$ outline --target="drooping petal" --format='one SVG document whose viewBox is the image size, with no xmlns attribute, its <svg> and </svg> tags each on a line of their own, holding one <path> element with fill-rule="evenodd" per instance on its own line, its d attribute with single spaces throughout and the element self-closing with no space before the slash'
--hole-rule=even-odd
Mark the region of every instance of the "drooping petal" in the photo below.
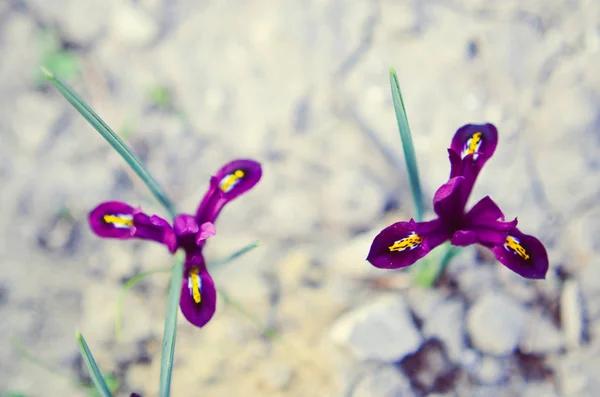
<svg viewBox="0 0 600 397">
<path fill-rule="evenodd" d="M 262 169 L 258 162 L 251 160 L 235 160 L 222 167 L 211 180 L 209 190 L 203 199 L 197 211 L 196 218 L 198 224 L 209 222 L 213 223 L 224 205 L 250 189 L 259 181 L 262 175 Z"/>
<path fill-rule="evenodd" d="M 204 265 L 190 267 L 186 265 L 184 272 L 180 303 L 181 310 L 185 318 L 192 324 L 198 327 L 203 327 L 211 319 L 215 312 L 216 306 L 216 290 L 212 278 L 206 269 Z"/>
<path fill-rule="evenodd" d="M 167 221 L 155 215 L 149 216 L 141 211 L 141 209 L 132 207 L 125 203 L 116 201 L 104 202 L 91 211 L 88 218 L 92 231 L 100 237 L 124 239 L 137 238 L 155 241 L 165 244 L 172 253 L 176 248 L 176 237 L 173 230 Z"/>
<path fill-rule="evenodd" d="M 504 243 L 492 246 L 490 248 L 501 263 L 516 273 L 526 278 L 535 279 L 543 279 L 548 271 L 549 263 L 547 252 L 543 244 L 536 238 L 532 236 L 524 234 L 515 227 L 509 231 Z"/>
<path fill-rule="evenodd" d="M 116 201 L 102 203 L 90 212 L 88 217 L 90 226 L 94 233 L 101 237 L 108 238 L 114 238 L 127 239 L 133 237 L 133 222 L 134 208 L 125 203 Z"/>
<path fill-rule="evenodd" d="M 449 238 L 449 234 L 445 231 L 443 223 L 438 219 L 429 222 L 417 223 L 412 219 L 408 222 L 398 222 L 386 228 L 376 236 L 371 246 L 367 259 L 371 264 L 378 268 L 393 269 L 402 268 L 411 265 L 424 256 L 432 249 L 439 245 Z"/>
</svg>

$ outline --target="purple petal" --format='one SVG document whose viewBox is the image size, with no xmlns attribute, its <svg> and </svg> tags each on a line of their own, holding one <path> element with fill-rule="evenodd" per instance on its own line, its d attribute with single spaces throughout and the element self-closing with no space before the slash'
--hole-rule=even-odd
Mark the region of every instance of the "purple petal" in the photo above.
<svg viewBox="0 0 600 397">
<path fill-rule="evenodd" d="M 443 232 L 443 224 L 437 219 L 433 221 L 421 223 L 417 223 L 412 219 L 408 222 L 398 222 L 386 228 L 376 236 L 371 246 L 367 259 L 371 264 L 378 268 L 393 269 L 402 268 L 411 265 L 424 256 L 431 250 L 448 238 L 447 234 Z"/>
<path fill-rule="evenodd" d="M 215 176 L 211 178 L 209 190 L 203 199 L 197 211 L 196 218 L 198 224 L 209 222 L 214 222 L 224 205 L 252 188 L 260 179 L 262 175 L 262 169 L 258 162 L 251 160 L 236 160 L 227 164 L 220 169 Z"/>
<path fill-rule="evenodd" d="M 198 233 L 199 229 L 198 225 L 194 216 L 186 214 L 178 214 L 174 220 L 174 225 L 173 225 L 175 233 L 179 236 Z"/>
<path fill-rule="evenodd" d="M 176 248 L 176 236 L 168 222 L 161 218 L 155 215 L 150 216 L 124 203 L 115 201 L 103 203 L 90 212 L 89 217 L 90 227 L 99 237 L 124 239 L 137 238 L 155 241 L 165 244 L 172 253 Z"/>
<path fill-rule="evenodd" d="M 495 126 L 489 123 L 480 125 L 470 124 L 464 126 L 458 129 L 453 138 L 451 145 L 451 149 L 461 156 L 459 157 L 464 160 L 469 154 L 476 154 L 472 161 L 478 162 L 480 157 L 483 157 L 483 163 L 492 156 L 496 148 L 498 140 L 498 133 Z"/>
<path fill-rule="evenodd" d="M 463 186 L 465 178 L 461 176 L 451 179 L 437 190 L 434 196 L 433 202 L 434 210 L 442 220 L 448 223 L 452 223 L 457 222 L 463 215 L 466 202 L 462 194 Z"/>
<path fill-rule="evenodd" d="M 192 324 L 198 327 L 203 327 L 211 319 L 215 312 L 216 306 L 216 291 L 213 280 L 204 266 L 198 267 L 195 266 L 191 267 L 186 266 L 182 288 L 180 302 L 180 308 L 185 318 Z"/>
<path fill-rule="evenodd" d="M 476 232 L 471 230 L 460 230 L 455 232 L 452 236 L 451 240 L 451 244 L 457 246 L 463 246 L 461 247 L 468 246 L 474 244 L 478 242 L 478 237 Z"/>
<path fill-rule="evenodd" d="M 132 238 L 134 233 L 133 224 L 134 208 L 125 203 L 116 201 L 102 203 L 90 212 L 88 218 L 92 231 L 100 237 L 107 238 L 127 239 Z"/>
<path fill-rule="evenodd" d="M 458 246 L 467 246 L 476 243 L 480 243 L 486 245 L 500 245 L 505 242 L 508 231 L 514 228 L 517 223 L 516 219 L 510 222 L 504 222 L 504 215 L 500 209 L 490 197 L 486 196 L 477 203 L 463 218 L 460 223 L 460 228 L 452 235 L 451 244 Z"/>
<path fill-rule="evenodd" d="M 177 238 L 170 224 L 162 218 L 155 215 L 149 216 L 141 212 L 134 214 L 134 237 L 142 239 L 155 241 L 166 245 L 171 252 L 175 252 L 177 245 Z"/>
<path fill-rule="evenodd" d="M 498 134 L 496 129 L 492 124 L 476 125 L 469 124 L 462 127 L 455 134 L 449 150 L 449 155 L 451 166 L 450 177 L 464 176 L 466 180 L 461 195 L 463 200 L 466 202 L 479 173 L 486 162 L 493 154 L 496 148 L 498 139 Z"/>
<path fill-rule="evenodd" d="M 504 243 L 492 246 L 491 249 L 502 264 L 523 277 L 533 279 L 543 279 L 548 271 L 549 263 L 547 252 L 542 243 L 536 238 L 532 236 L 523 234 L 515 226 L 508 234 Z"/>
<path fill-rule="evenodd" d="M 198 234 L 196 236 L 196 244 L 200 246 L 203 241 L 216 234 L 216 229 L 213 223 L 209 222 L 205 222 L 200 226 L 200 230 Z"/>
<path fill-rule="evenodd" d="M 495 202 L 488 196 L 486 196 L 475 204 L 467 214 L 465 215 L 465 219 L 471 223 L 475 223 L 479 220 L 504 220 L 504 214 Z"/>
</svg>

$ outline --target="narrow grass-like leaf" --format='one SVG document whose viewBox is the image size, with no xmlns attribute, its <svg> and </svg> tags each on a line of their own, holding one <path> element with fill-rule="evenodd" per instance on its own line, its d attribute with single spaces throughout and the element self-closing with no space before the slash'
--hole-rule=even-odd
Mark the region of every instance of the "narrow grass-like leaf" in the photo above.
<svg viewBox="0 0 600 397">
<path fill-rule="evenodd" d="M 423 198 L 416 158 L 412 137 L 406 113 L 398 80 L 395 70 L 391 67 L 390 72 L 390 80 L 393 102 L 398 126 L 405 156 L 405 157 L 416 213 L 415 219 L 419 222 L 423 220 L 424 211 Z"/>
<path fill-rule="evenodd" d="M 101 397 L 113 397 L 101 373 L 85 340 L 83 336 L 80 332 L 77 332 L 76 336 L 79 349 L 83 359 L 90 374 L 92 381 Z"/>
<path fill-rule="evenodd" d="M 445 244 L 433 251 L 426 257 L 422 259 L 415 265 L 419 270 L 415 269 L 412 273 L 413 279 L 416 285 L 423 287 L 430 287 L 434 285 L 454 256 L 458 254 L 460 248 L 452 246 L 449 242 Z"/>
<path fill-rule="evenodd" d="M 125 296 L 127 292 L 145 278 L 153 274 L 160 273 L 166 273 L 171 271 L 173 269 L 170 267 L 168 268 L 164 268 L 154 269 L 142 272 L 134 276 L 127 281 L 122 288 L 117 300 L 115 324 L 115 333 L 118 340 L 121 336 L 122 324 L 122 311 L 123 301 Z"/>
<path fill-rule="evenodd" d="M 247 310 L 245 308 L 242 304 L 231 298 L 228 294 L 218 288 L 217 291 L 223 300 L 225 304 L 229 305 L 237 311 L 244 317 L 260 329 L 264 336 L 271 340 L 275 340 L 277 336 L 277 332 L 273 329 L 265 326 L 251 313 Z"/>
<path fill-rule="evenodd" d="M 184 254 L 183 250 L 179 250 L 176 255 L 175 263 L 173 267 L 169 292 L 168 297 L 167 314 L 166 314 L 162 348 L 160 380 L 159 393 L 159 397 L 169 397 L 170 393 L 174 352 L 175 348 L 177 319 L 182 282 L 183 282 L 183 272 Z"/>
<path fill-rule="evenodd" d="M 177 214 L 172 202 L 166 193 L 150 173 L 130 149 L 110 127 L 86 104 L 84 100 L 77 95 L 70 87 L 45 68 L 41 68 L 44 75 L 75 108 L 102 136 L 122 157 L 147 186 L 151 192 L 159 202 L 169 213 L 173 217 Z"/>
<path fill-rule="evenodd" d="M 251 251 L 259 246 L 259 241 L 254 241 L 231 254 L 231 255 L 225 258 L 216 261 L 210 264 L 209 267 L 212 270 L 229 263 Z"/>
<path fill-rule="evenodd" d="M 74 385 L 83 388 L 87 391 L 87 395 L 96 397 L 101 396 L 93 385 L 80 382 L 77 378 L 69 374 L 56 369 L 51 365 L 41 360 L 41 359 L 30 352 L 24 347 L 22 343 L 12 336 L 9 336 L 10 343 L 24 359 L 39 367 L 40 368 L 57 376 L 62 377 L 68 380 Z M 111 375 L 102 375 L 110 391 L 114 393 L 118 391 L 120 387 L 120 383 L 117 378 Z"/>
</svg>

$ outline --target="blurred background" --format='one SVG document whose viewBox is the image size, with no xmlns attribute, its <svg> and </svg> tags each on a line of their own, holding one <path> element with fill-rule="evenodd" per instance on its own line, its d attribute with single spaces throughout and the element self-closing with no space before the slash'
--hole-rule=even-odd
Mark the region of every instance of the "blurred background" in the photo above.
<svg viewBox="0 0 600 397">
<path fill-rule="evenodd" d="M 43 64 L 69 83 L 136 152 L 185 213 L 193 213 L 217 168 L 235 158 L 254 158 L 263 164 L 264 178 L 252 191 L 228 205 L 217 222 L 217 235 L 207 243 L 206 257 L 213 261 L 257 239 L 261 247 L 212 273 L 218 286 L 279 337 L 275 342 L 231 305 L 219 301 L 217 314 L 205 329 L 196 329 L 180 316 L 173 383 L 173 396 L 486 396 L 597 396 L 600 389 L 600 201 L 600 2 L 592 0 L 463 0 L 286 0 L 282 1 L 102 0 L 0 0 L 0 350 L 0 393 L 18 392 L 26 396 L 89 396 L 88 379 L 75 344 L 75 329 L 82 330 L 100 366 L 123 397 L 134 391 L 146 397 L 157 396 L 161 341 L 169 275 L 154 274 L 132 289 L 124 300 L 123 337 L 115 338 L 116 301 L 124 283 L 139 272 L 171 265 L 172 258 L 162 246 L 146 242 L 100 240 L 87 227 L 87 213 L 101 201 L 121 200 L 166 217 L 125 163 L 38 72 Z M 467 123 L 493 122 L 500 132 L 498 149 L 478 180 L 471 202 L 489 194 L 510 218 L 518 216 L 521 231 L 538 236 L 548 247 L 551 268 L 545 281 L 525 281 L 501 266 L 484 248 L 463 249 L 433 289 L 415 288 L 408 273 L 373 269 L 365 260 L 372 239 L 384 226 L 413 216 L 413 206 L 389 89 L 389 67 L 397 69 L 414 138 L 428 209 L 433 193 L 449 176 L 446 150 L 456 129 Z"/>
</svg>

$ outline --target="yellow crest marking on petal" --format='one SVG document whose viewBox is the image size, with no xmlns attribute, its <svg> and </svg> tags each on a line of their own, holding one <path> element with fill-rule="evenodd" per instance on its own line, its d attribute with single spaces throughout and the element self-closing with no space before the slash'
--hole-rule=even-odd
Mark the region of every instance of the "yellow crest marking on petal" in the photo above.
<svg viewBox="0 0 600 397">
<path fill-rule="evenodd" d="M 131 215 L 127 214 L 128 215 L 104 215 L 103 218 L 104 222 L 105 222 L 119 228 L 128 228 L 132 226 L 133 226 L 133 218 Z"/>
<path fill-rule="evenodd" d="M 399 252 L 407 250 L 412 250 L 420 246 L 422 241 L 422 237 L 413 232 L 406 237 L 400 240 L 395 241 L 393 245 L 389 246 L 388 248 L 390 252 Z"/>
<path fill-rule="evenodd" d="M 480 149 L 482 142 L 482 132 L 475 132 L 467 141 L 464 146 L 463 150 L 461 154 L 462 158 L 466 157 L 468 155 L 475 153 Z"/>
<path fill-rule="evenodd" d="M 242 170 L 237 170 L 232 173 L 227 175 L 220 181 L 219 185 L 221 190 L 226 193 L 230 192 L 240 181 L 245 175 L 245 172 Z"/>
<path fill-rule="evenodd" d="M 198 268 L 192 268 L 189 272 L 188 285 L 195 303 L 199 304 L 202 300 L 201 291 L 200 293 L 201 285 L 201 281 Z"/>
<path fill-rule="evenodd" d="M 516 238 L 511 236 L 507 236 L 504 246 L 506 249 L 516 254 L 525 260 L 528 260 L 530 257 L 525 248 L 521 245 L 519 240 Z"/>
</svg>

